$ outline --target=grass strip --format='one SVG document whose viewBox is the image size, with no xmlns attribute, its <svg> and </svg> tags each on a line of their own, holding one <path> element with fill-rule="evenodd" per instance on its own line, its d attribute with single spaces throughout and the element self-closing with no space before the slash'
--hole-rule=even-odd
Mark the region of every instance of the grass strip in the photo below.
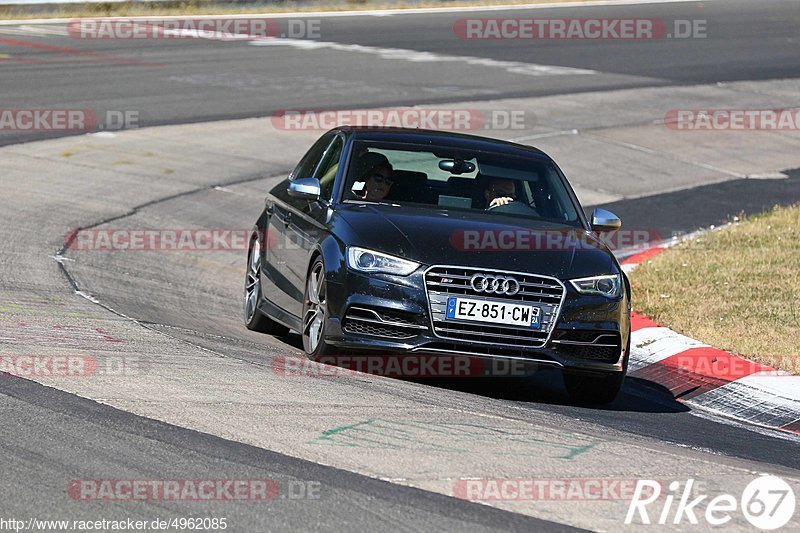
<svg viewBox="0 0 800 533">
<path fill-rule="evenodd" d="M 800 375 L 800 205 L 787 208 L 776 208 L 756 216 L 734 218 L 732 225 L 705 233 L 694 239 L 680 243 L 639 266 L 631 275 L 634 309 L 676 331 L 716 347 Z"/>
</svg>

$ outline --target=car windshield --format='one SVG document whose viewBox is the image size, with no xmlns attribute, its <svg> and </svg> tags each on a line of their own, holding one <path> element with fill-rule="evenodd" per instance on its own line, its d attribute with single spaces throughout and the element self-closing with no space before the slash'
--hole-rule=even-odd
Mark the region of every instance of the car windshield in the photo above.
<svg viewBox="0 0 800 533">
<path fill-rule="evenodd" d="M 367 141 L 355 141 L 353 155 L 347 171 L 343 200 L 349 201 L 386 203 L 396 205 L 432 206 L 438 209 L 480 212 L 486 214 L 530 218 L 577 226 L 581 224 L 576 208 L 554 164 L 534 157 L 517 157 L 485 151 L 473 151 L 439 146 Z"/>
</svg>

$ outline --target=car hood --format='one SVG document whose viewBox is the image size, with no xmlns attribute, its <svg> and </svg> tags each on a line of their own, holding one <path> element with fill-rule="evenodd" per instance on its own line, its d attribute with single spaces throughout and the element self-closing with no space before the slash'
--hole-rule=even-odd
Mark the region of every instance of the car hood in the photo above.
<svg viewBox="0 0 800 533">
<path fill-rule="evenodd" d="M 617 263 L 609 249 L 591 233 L 583 229 L 551 222 L 498 215 L 381 204 L 345 204 L 338 209 L 337 215 L 347 226 L 347 235 L 340 235 L 347 245 L 359 246 L 403 257 L 426 265 L 445 264 L 489 268 L 536 273 L 565 279 L 620 272 Z"/>
</svg>

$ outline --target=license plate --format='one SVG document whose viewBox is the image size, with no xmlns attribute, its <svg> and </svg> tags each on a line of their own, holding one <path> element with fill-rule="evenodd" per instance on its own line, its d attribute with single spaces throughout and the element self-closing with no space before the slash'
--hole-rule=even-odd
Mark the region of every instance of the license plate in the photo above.
<svg viewBox="0 0 800 533">
<path fill-rule="evenodd" d="M 463 298 L 449 297 L 447 303 L 446 318 L 452 320 L 467 320 L 536 328 L 540 327 L 541 308 L 529 305 Z"/>
</svg>

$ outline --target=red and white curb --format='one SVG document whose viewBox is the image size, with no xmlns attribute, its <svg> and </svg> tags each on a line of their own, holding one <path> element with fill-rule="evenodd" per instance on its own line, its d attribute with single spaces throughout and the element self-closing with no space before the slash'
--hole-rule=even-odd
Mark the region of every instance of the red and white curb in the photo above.
<svg viewBox="0 0 800 533">
<path fill-rule="evenodd" d="M 683 335 L 658 324 L 641 314 L 632 313 L 631 351 L 628 376 L 655 382 L 669 390 L 677 400 L 742 421 L 764 427 L 787 431 L 800 435 L 800 377 L 768 366 L 750 361 Z M 666 249 L 666 246 L 657 246 L 624 259 L 621 264 L 626 273 Z"/>
</svg>

